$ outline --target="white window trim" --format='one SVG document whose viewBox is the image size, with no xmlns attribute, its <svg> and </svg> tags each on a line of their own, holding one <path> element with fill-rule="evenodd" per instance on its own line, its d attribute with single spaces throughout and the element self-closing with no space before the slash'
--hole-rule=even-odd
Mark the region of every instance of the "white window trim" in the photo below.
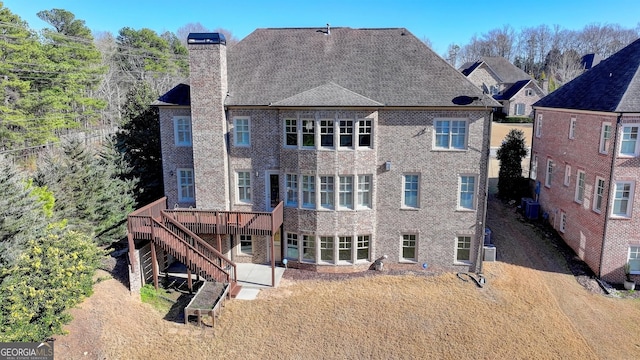
<svg viewBox="0 0 640 360">
<path fill-rule="evenodd" d="M 574 201 L 580 204 L 582 204 L 584 200 L 586 189 L 586 173 L 582 170 L 577 170 L 576 177 L 576 183 L 574 197 Z M 582 176 L 583 183 L 582 190 L 582 199 L 579 199 L 580 188 L 580 184 L 581 174 Z"/>
<path fill-rule="evenodd" d="M 572 172 L 571 165 L 567 164 L 565 166 L 565 171 L 563 184 L 566 186 L 569 186 L 570 184 L 571 172 Z"/>
<path fill-rule="evenodd" d="M 613 198 L 611 204 L 611 217 L 614 218 L 624 219 L 631 218 L 634 199 L 635 187 L 635 181 L 614 181 Z M 626 212 L 625 214 L 614 214 L 613 212 L 615 208 L 614 203 L 615 205 L 616 198 L 615 194 L 617 191 L 618 184 L 630 184 L 630 190 Z"/>
<path fill-rule="evenodd" d="M 406 209 L 415 210 L 420 208 L 421 200 L 420 202 L 421 194 L 421 177 L 420 173 L 403 173 L 402 176 L 402 190 L 401 197 L 402 195 L 401 204 L 402 204 L 401 208 Z M 406 184 L 406 176 L 417 176 L 417 203 L 415 206 L 411 205 L 407 205 L 405 201 L 406 197 L 405 198 Z"/>
<path fill-rule="evenodd" d="M 368 235 L 357 235 L 355 238 L 355 253 L 354 258 L 356 263 L 359 262 L 368 262 L 371 257 L 371 251 L 372 237 L 369 233 Z M 367 257 L 364 259 L 359 259 L 358 256 L 358 251 L 362 249 L 367 249 Z M 367 246 L 365 247 L 360 247 L 360 237 L 364 238 L 366 237 Z M 364 239 L 363 242 L 365 241 Z"/>
<path fill-rule="evenodd" d="M 545 173 L 545 187 L 550 188 L 551 186 L 555 164 L 553 160 L 551 159 L 547 159 L 547 163 Z M 551 168 L 551 171 L 548 170 Z"/>
<path fill-rule="evenodd" d="M 418 259 L 418 251 L 419 235 L 416 233 L 406 232 L 408 233 L 402 233 L 400 237 L 400 245 L 399 262 L 402 263 L 417 263 Z M 413 259 L 405 258 L 403 257 L 404 241 L 404 237 L 405 235 L 414 236 L 414 257 Z"/>
<path fill-rule="evenodd" d="M 191 120 L 191 116 L 173 116 L 174 138 L 174 143 L 176 147 L 188 147 L 192 146 L 192 140 L 193 134 Z M 184 141 L 179 141 L 178 122 L 182 120 L 187 120 L 189 125 L 189 139 Z"/>
<path fill-rule="evenodd" d="M 301 140 L 300 137 L 300 120 L 296 118 L 284 118 L 282 123 L 283 129 L 283 147 L 291 149 L 299 148 Z M 296 139 L 296 143 L 295 145 L 291 145 L 287 144 L 287 139 L 289 132 L 288 134 L 287 127 L 288 129 L 287 121 L 295 121 L 296 131 L 295 130 Z"/>
<path fill-rule="evenodd" d="M 608 154 L 608 146 L 607 141 L 609 141 L 610 143 L 611 138 L 611 134 L 613 130 L 612 125 L 612 123 L 608 122 L 603 122 L 601 128 L 600 140 L 599 147 L 599 153 L 604 154 Z M 606 130 L 605 130 L 608 125 L 609 129 L 608 137 L 605 137 L 606 133 Z"/>
<path fill-rule="evenodd" d="M 640 245 L 629 245 L 628 249 L 627 258 L 627 263 L 631 261 L 633 260 L 630 258 L 631 254 L 631 248 L 640 248 Z M 630 274 L 635 275 L 639 275 L 640 273 L 640 271 L 636 270 L 632 270 L 631 272 L 630 270 Z M 634 259 L 634 261 L 640 261 L 639 259 Z"/>
<path fill-rule="evenodd" d="M 319 181 L 318 188 L 319 198 L 318 205 L 319 209 L 330 210 L 334 210 L 336 207 L 336 176 L 332 175 L 319 175 Z M 323 183 L 322 180 L 324 178 L 332 178 L 331 187 L 332 187 L 331 191 L 326 191 L 322 189 L 325 184 L 328 186 L 329 183 Z M 323 194 L 332 194 L 328 197 L 333 201 L 330 205 L 323 202 Z"/>
<path fill-rule="evenodd" d="M 297 174 L 293 174 L 287 173 L 289 174 L 285 174 L 285 206 L 292 207 L 296 207 L 297 209 L 300 200 L 299 193 L 299 177 Z M 290 186 L 288 185 L 291 183 L 295 183 L 295 189 L 293 189 L 292 193 L 296 197 L 295 201 L 291 201 L 291 197 L 289 195 Z M 295 179 L 295 182 L 290 182 L 288 178 Z"/>
<path fill-rule="evenodd" d="M 317 145 L 318 149 L 336 149 L 336 128 L 337 120 L 333 119 L 325 118 L 321 118 L 318 122 L 318 133 L 319 137 Z M 332 139 L 332 145 L 330 146 L 322 145 L 322 136 L 330 136 Z M 334 131 L 330 134 L 323 133 L 323 129 L 331 129 Z M 331 122 L 331 126 L 322 126 L 322 122 Z"/>
<path fill-rule="evenodd" d="M 342 210 L 353 210 L 356 201 L 355 196 L 357 190 L 356 187 L 356 176 L 352 175 L 340 175 L 336 177 L 338 181 L 336 194 L 337 196 L 337 201 L 336 205 L 337 209 Z M 343 192 L 349 195 L 351 204 L 347 206 L 342 205 L 341 198 L 342 193 L 343 195 L 342 186 L 343 182 L 341 180 L 344 178 L 351 178 L 351 190 L 348 192 Z"/>
<path fill-rule="evenodd" d="M 234 146 L 239 147 L 250 147 L 251 145 L 251 121 L 249 117 L 234 117 L 233 121 L 234 127 L 233 133 L 234 137 Z M 247 123 L 248 143 L 243 143 L 239 142 L 238 131 L 238 122 L 246 119 Z"/>
<path fill-rule="evenodd" d="M 354 127 L 355 127 L 356 134 L 355 143 L 358 148 L 363 149 L 368 149 L 373 148 L 373 144 L 374 136 L 373 132 L 374 130 L 374 122 L 372 118 L 362 118 L 357 120 Z M 370 122 L 369 131 L 370 145 L 361 145 L 360 142 L 360 129 L 362 124 L 363 126 L 366 122 Z"/>
<path fill-rule="evenodd" d="M 539 113 L 536 121 L 535 132 L 535 137 L 540 138 L 542 134 L 542 127 L 543 115 Z"/>
<path fill-rule="evenodd" d="M 355 200 L 357 209 L 371 209 L 373 200 L 372 197 L 372 186 L 373 176 L 369 174 L 354 175 L 354 179 L 356 183 L 354 186 L 356 189 Z M 360 199 L 360 195 L 365 193 L 368 194 L 368 204 L 361 203 Z M 366 191 L 361 191 L 361 184 L 362 186 L 361 178 L 366 179 L 367 187 Z"/>
<path fill-rule="evenodd" d="M 336 236 L 326 236 L 322 235 L 320 236 L 316 236 L 317 243 L 317 262 L 320 264 L 335 264 L 337 260 L 337 249 Z M 331 251 L 333 260 L 322 260 L 322 252 L 323 248 L 321 247 L 322 243 L 322 238 L 330 238 L 330 245 L 332 246 Z"/>
<path fill-rule="evenodd" d="M 300 249 L 301 241 L 300 236 L 296 233 L 286 232 L 285 235 L 285 241 L 286 247 L 285 254 L 285 258 L 290 259 L 297 261 L 300 261 L 301 253 Z M 296 249 L 298 253 L 298 256 L 294 258 L 289 256 L 289 241 L 290 239 L 295 241 L 297 245 L 296 244 Z"/>
<path fill-rule="evenodd" d="M 195 177 L 194 170 L 191 168 L 177 168 L 176 171 L 177 184 L 178 196 L 178 201 L 181 202 L 191 202 L 195 201 Z M 182 185 L 181 180 L 181 176 L 180 176 L 182 171 L 186 171 L 191 173 L 191 178 L 193 181 L 191 185 L 193 187 L 193 191 L 194 195 L 193 197 L 184 197 L 183 198 L 181 189 Z"/>
<path fill-rule="evenodd" d="M 456 235 L 454 243 L 454 264 L 461 264 L 468 265 L 472 264 L 472 260 L 473 240 L 473 235 L 469 234 L 458 234 L 460 235 Z M 459 238 L 461 237 L 468 237 L 470 238 L 469 259 L 470 260 L 458 260 L 458 252 L 459 248 L 458 246 Z"/>
<path fill-rule="evenodd" d="M 477 206 L 477 198 L 478 180 L 478 176 L 474 174 L 460 174 L 458 178 L 458 183 L 457 210 L 462 211 L 475 211 Z M 462 186 L 462 177 L 470 177 L 474 179 L 473 189 L 472 194 L 473 198 L 472 199 L 472 208 L 463 207 L 461 204 Z"/>
<path fill-rule="evenodd" d="M 299 185 L 301 193 L 300 201 L 303 208 L 310 209 L 316 209 L 317 200 L 316 198 L 318 194 L 317 193 L 316 177 L 313 175 L 301 175 L 300 178 L 300 185 Z M 307 198 L 311 201 L 309 202 L 305 202 L 305 194 L 308 194 Z M 307 180 L 305 183 L 305 179 Z M 308 187 L 308 185 L 312 185 Z"/>
<path fill-rule="evenodd" d="M 576 117 L 571 117 L 570 121 L 568 137 L 570 139 L 575 139 L 575 132 L 577 124 L 577 120 Z"/>
<path fill-rule="evenodd" d="M 523 116 L 525 115 L 525 111 L 526 105 L 523 103 L 515 103 L 514 110 L 516 116 Z M 522 111 L 519 111 L 520 110 Z"/>
<path fill-rule="evenodd" d="M 469 131 L 469 120 L 462 118 L 434 118 L 433 121 L 433 132 L 432 149 L 439 151 L 467 151 L 468 147 Z M 455 121 L 459 121 L 464 122 L 464 145 L 462 148 L 456 148 L 452 147 L 452 142 L 451 123 Z M 436 123 L 438 122 L 449 122 L 448 145 L 447 147 L 437 146 L 436 138 L 437 132 Z"/>
<path fill-rule="evenodd" d="M 636 157 L 640 154 L 640 124 L 625 124 L 621 126 L 620 135 L 620 143 L 618 152 L 618 156 L 621 157 L 627 158 Z M 624 130 L 625 128 L 629 128 L 631 127 L 637 127 L 638 129 L 638 137 L 635 142 L 635 150 L 633 154 L 627 153 L 622 153 L 622 143 L 624 134 Z"/>
<path fill-rule="evenodd" d="M 248 170 L 238 170 L 235 175 L 236 195 L 236 200 L 238 204 L 252 204 L 253 198 L 253 194 L 252 187 L 253 185 L 252 172 Z M 240 178 L 240 173 L 247 173 L 249 176 L 249 186 L 248 186 L 250 197 L 249 199 L 241 199 L 240 196 L 240 182 L 239 184 Z"/>
<path fill-rule="evenodd" d="M 594 190 L 593 203 L 592 210 L 595 212 L 600 214 L 602 212 L 602 208 L 604 205 L 604 200 L 606 187 L 606 183 L 604 178 L 598 176 L 597 175 L 595 179 Z M 598 196 L 598 188 L 599 182 L 602 182 L 604 185 L 602 189 L 602 194 Z M 601 208 L 599 210 L 597 207 L 597 201 L 600 196 L 601 200 L 600 204 Z"/>
<path fill-rule="evenodd" d="M 242 234 L 238 234 L 237 237 L 237 255 L 246 256 L 252 256 L 254 253 L 254 244 L 253 237 L 250 235 Z M 243 236 L 244 237 L 248 237 L 248 238 L 251 243 L 251 248 L 250 252 L 246 252 L 242 251 L 242 245 L 241 245 Z"/>
<path fill-rule="evenodd" d="M 532 159 L 530 173 L 530 177 L 532 180 L 536 180 L 537 176 L 538 168 L 538 154 L 533 154 Z"/>
<path fill-rule="evenodd" d="M 342 265 L 349 264 L 353 264 L 354 262 L 355 238 L 351 235 L 340 235 L 335 237 L 337 246 L 336 247 L 336 264 L 340 264 Z M 341 243 L 341 238 L 347 238 L 349 239 L 348 243 L 349 247 L 349 260 L 344 260 L 340 259 L 340 251 L 343 249 L 340 247 Z"/>
<path fill-rule="evenodd" d="M 319 240 L 316 236 L 309 234 L 302 234 L 302 236 L 299 236 L 299 245 L 300 249 L 299 251 L 300 261 L 308 263 L 314 263 L 318 262 L 319 256 L 318 250 L 319 250 Z M 309 259 L 305 258 L 305 249 L 313 249 L 313 258 Z M 312 247 L 304 247 L 305 241 L 305 237 L 310 239 L 312 242 Z"/>
<path fill-rule="evenodd" d="M 337 125 L 336 129 L 337 131 L 336 136 L 334 139 L 334 145 L 339 149 L 354 149 L 357 145 L 357 125 L 358 121 L 355 119 L 342 118 L 336 120 Z M 341 143 L 342 132 L 341 131 L 343 128 L 347 130 L 351 129 L 351 133 L 345 131 L 345 136 L 348 136 L 348 134 L 351 134 L 351 146 L 342 146 Z M 343 120 L 345 122 L 351 122 L 351 125 L 343 127 L 342 124 Z"/>
</svg>

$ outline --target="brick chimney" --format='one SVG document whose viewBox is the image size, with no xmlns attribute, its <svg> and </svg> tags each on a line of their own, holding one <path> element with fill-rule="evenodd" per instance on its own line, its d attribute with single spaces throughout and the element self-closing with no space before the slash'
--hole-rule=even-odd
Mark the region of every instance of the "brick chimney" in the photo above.
<svg viewBox="0 0 640 360">
<path fill-rule="evenodd" d="M 226 40 L 223 34 L 215 33 L 191 33 L 188 37 L 187 44 L 189 55 L 192 134 L 196 207 L 204 209 L 229 210 L 229 185 L 227 153 L 227 129 L 224 105 L 228 90 L 227 77 Z"/>
</svg>

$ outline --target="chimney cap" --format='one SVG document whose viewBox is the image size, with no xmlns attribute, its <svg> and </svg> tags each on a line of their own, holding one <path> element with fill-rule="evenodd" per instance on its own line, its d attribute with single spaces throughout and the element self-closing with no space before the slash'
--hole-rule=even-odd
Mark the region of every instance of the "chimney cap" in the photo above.
<svg viewBox="0 0 640 360">
<path fill-rule="evenodd" d="M 190 33 L 187 38 L 187 44 L 219 44 L 226 45 L 226 40 L 224 35 L 220 33 Z"/>
</svg>

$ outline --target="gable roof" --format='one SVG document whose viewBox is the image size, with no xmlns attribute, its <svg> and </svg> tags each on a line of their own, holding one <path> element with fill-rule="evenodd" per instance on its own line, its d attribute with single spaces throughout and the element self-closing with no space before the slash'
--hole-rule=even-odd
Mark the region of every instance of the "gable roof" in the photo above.
<svg viewBox="0 0 640 360">
<path fill-rule="evenodd" d="M 532 79 L 528 79 L 530 80 L 521 80 L 517 82 L 514 84 L 501 94 L 496 95 L 495 94 L 494 99 L 499 100 L 509 100 L 532 81 Z"/>
<path fill-rule="evenodd" d="M 151 104 L 152 106 L 171 105 L 190 105 L 190 90 L 189 81 L 180 83 L 166 93 L 159 97 L 156 101 Z"/>
<path fill-rule="evenodd" d="M 603 59 L 603 58 L 600 54 L 591 53 L 583 56 L 580 61 L 581 64 L 583 69 L 588 70 L 600 63 Z"/>
<path fill-rule="evenodd" d="M 452 99 L 462 95 L 481 98 L 482 92 L 405 28 L 374 29 L 331 28 L 330 34 L 316 28 L 281 28 L 276 29 L 257 29 L 237 44 L 227 49 L 227 73 L 229 95 L 226 100 L 226 105 L 267 105 L 271 104 L 309 106 L 315 105 L 358 106 L 382 104 L 386 106 L 454 106 Z M 338 89 L 337 94 L 329 95 L 331 88 Z M 314 99 L 311 95 L 318 95 L 320 99 Z M 494 102 L 488 106 L 500 106 Z"/>
<path fill-rule="evenodd" d="M 543 107 L 612 112 L 640 112 L 640 38 L 603 61 L 596 66 L 551 93 L 534 104 L 534 106 Z"/>
<path fill-rule="evenodd" d="M 501 83 L 515 83 L 521 80 L 530 80 L 531 78 L 528 74 L 508 61 L 508 60 L 503 57 L 482 57 L 474 63 L 466 63 L 459 69 L 465 76 L 469 76 L 472 72 L 483 64 L 485 64 L 497 77 Z"/>
</svg>

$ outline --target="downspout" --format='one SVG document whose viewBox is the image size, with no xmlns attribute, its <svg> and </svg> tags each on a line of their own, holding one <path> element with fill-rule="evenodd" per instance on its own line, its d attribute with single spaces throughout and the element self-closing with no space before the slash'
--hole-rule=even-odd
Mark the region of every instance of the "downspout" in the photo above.
<svg viewBox="0 0 640 360">
<path fill-rule="evenodd" d="M 478 242 L 476 264 L 476 273 L 480 278 L 482 283 L 484 283 L 482 277 L 483 259 L 484 239 L 486 223 L 486 219 L 488 200 L 489 183 L 488 179 L 490 156 L 490 144 L 491 130 L 493 118 L 493 109 L 489 114 L 488 120 L 489 120 L 487 128 L 488 132 L 486 139 L 487 147 L 486 145 L 485 160 L 484 179 L 485 183 L 484 190 L 484 201 L 482 209 L 481 221 L 479 221 L 480 228 L 478 230 L 476 237 Z M 488 109 L 486 105 L 484 109 Z"/>
<path fill-rule="evenodd" d="M 618 113 L 618 117 L 617 117 L 614 135 L 614 140 L 613 142 L 614 148 L 611 155 L 611 162 L 609 178 L 607 182 L 609 185 L 607 201 L 605 209 L 605 217 L 602 242 L 601 253 L 598 269 L 598 278 L 602 278 L 602 267 L 604 259 L 604 254 L 607 230 L 608 226 L 608 221 L 611 201 L 612 191 L 613 187 L 611 183 L 615 169 L 615 162 L 618 145 L 617 142 L 619 128 L 621 121 L 622 113 Z"/>
<path fill-rule="evenodd" d="M 226 200 L 226 205 L 224 210 L 231 211 L 231 197 L 233 193 L 232 191 L 234 186 L 233 178 L 231 168 L 230 143 L 230 135 L 228 130 L 224 135 L 225 146 L 226 150 L 227 164 L 228 189 L 227 190 L 228 196 Z M 232 239 L 236 240 L 233 235 L 229 234 L 228 238 L 229 244 L 229 255 L 230 260 L 235 261 L 235 255 L 233 249 L 233 243 Z M 228 118 L 228 111 L 229 111 L 226 107 L 224 110 L 224 121 L 226 122 Z"/>
</svg>

